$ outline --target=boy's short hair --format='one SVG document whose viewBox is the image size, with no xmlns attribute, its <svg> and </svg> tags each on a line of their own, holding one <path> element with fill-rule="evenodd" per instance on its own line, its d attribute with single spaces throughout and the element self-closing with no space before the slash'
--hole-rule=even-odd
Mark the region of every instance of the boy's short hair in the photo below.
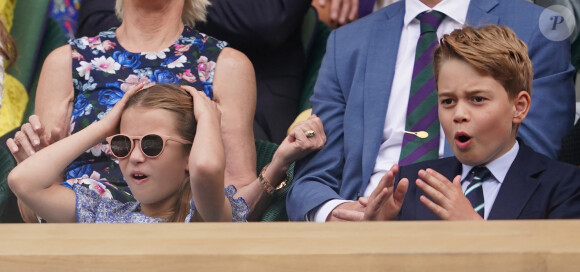
<svg viewBox="0 0 580 272">
<path fill-rule="evenodd" d="M 521 90 L 526 91 L 531 94 L 533 77 L 531 60 L 529 59 L 527 47 L 524 42 L 518 39 L 515 33 L 506 26 L 489 25 L 481 28 L 475 28 L 467 26 L 462 29 L 458 29 L 449 34 L 444 35 L 434 53 L 434 67 L 435 79 L 437 80 L 441 66 L 449 59 L 458 59 L 466 62 L 478 71 L 484 74 L 492 76 L 496 80 L 504 87 L 508 94 L 509 99 L 514 99 Z"/>
</svg>

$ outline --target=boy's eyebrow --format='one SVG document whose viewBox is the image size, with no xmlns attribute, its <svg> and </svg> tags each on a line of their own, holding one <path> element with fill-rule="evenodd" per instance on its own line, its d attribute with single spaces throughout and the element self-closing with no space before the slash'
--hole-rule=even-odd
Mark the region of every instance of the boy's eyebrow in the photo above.
<svg viewBox="0 0 580 272">
<path fill-rule="evenodd" d="M 449 92 L 447 92 L 439 90 L 438 89 L 437 95 L 440 96 L 452 96 L 452 92 L 447 91 Z"/>
<path fill-rule="evenodd" d="M 476 95 L 482 93 L 486 93 L 490 91 L 483 89 L 475 89 L 473 90 L 469 90 L 465 92 L 469 95 Z"/>
<path fill-rule="evenodd" d="M 466 94 L 470 96 L 476 95 L 482 93 L 488 93 L 489 91 L 490 90 L 480 89 L 475 89 L 473 90 L 469 90 L 465 91 Z M 450 91 L 446 92 L 447 91 L 438 90 L 438 96 L 455 96 L 455 93 Z"/>
</svg>

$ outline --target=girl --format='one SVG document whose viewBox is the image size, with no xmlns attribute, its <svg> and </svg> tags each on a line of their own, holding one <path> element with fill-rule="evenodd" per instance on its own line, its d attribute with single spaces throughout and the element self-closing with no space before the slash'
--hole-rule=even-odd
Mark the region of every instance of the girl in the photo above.
<svg viewBox="0 0 580 272">
<path fill-rule="evenodd" d="M 224 191 L 225 152 L 220 130 L 221 114 L 216 105 L 203 93 L 191 88 L 183 88 L 166 84 L 158 84 L 141 91 L 142 83 L 127 92 L 105 117 L 82 130 L 41 150 L 21 163 L 9 174 L 8 183 L 20 200 L 40 216 L 50 222 L 179 222 L 202 221 L 244 221 L 249 209 L 243 198 L 234 199 L 236 188 L 229 185 Z M 109 144 L 111 154 L 118 158 L 121 171 L 136 201 L 124 203 L 112 198 L 112 193 L 117 191 L 114 187 L 86 177 L 68 180 L 73 190 L 59 185 L 63 170 L 78 156 L 106 138 Z M 118 127 L 121 134 L 114 134 Z"/>
</svg>

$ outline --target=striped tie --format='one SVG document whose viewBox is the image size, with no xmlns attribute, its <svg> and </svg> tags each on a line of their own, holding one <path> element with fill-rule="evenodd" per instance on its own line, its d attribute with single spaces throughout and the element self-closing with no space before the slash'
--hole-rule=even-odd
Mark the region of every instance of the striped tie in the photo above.
<svg viewBox="0 0 580 272">
<path fill-rule="evenodd" d="M 482 185 L 484 181 L 489 179 L 492 175 L 490 171 L 485 167 L 474 167 L 470 172 L 467 177 L 464 181 L 470 181 L 470 182 L 465 192 L 465 195 L 471 203 L 477 213 L 484 219 L 484 199 Z"/>
<path fill-rule="evenodd" d="M 411 134 L 406 133 L 403 138 L 402 148 L 399 163 L 401 165 L 406 165 L 426 160 L 434 159 L 438 158 L 438 153 L 440 137 L 440 125 L 438 117 L 437 104 L 437 93 L 433 70 L 433 52 L 438 43 L 436 31 L 441 22 L 445 18 L 445 14 L 435 11 L 421 13 L 417 17 L 420 21 L 420 25 L 421 33 L 417 44 L 407 111 L 405 130 L 410 132 L 427 131 L 429 136 L 423 139 Z"/>
</svg>

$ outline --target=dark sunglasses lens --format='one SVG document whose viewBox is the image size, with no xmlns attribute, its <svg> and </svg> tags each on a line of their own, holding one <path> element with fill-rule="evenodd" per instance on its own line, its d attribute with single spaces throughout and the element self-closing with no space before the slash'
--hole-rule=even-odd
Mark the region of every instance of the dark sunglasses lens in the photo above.
<svg viewBox="0 0 580 272">
<path fill-rule="evenodd" d="M 125 136 L 119 135 L 117 136 L 116 136 L 111 139 L 110 148 L 112 153 L 116 156 L 121 158 L 126 156 L 130 153 L 131 149 L 131 139 Z"/>
<path fill-rule="evenodd" d="M 160 154 L 163 149 L 163 140 L 160 136 L 152 134 L 145 136 L 141 141 L 141 147 L 144 154 L 151 157 L 154 157 Z"/>
</svg>

